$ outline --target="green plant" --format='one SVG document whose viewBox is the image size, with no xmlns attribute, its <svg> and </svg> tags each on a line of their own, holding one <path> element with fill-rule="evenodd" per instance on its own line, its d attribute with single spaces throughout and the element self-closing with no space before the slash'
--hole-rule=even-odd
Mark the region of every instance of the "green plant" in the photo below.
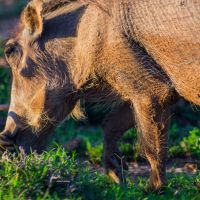
<svg viewBox="0 0 200 200">
<path fill-rule="evenodd" d="M 181 141 L 180 145 L 183 150 L 185 153 L 189 153 L 194 156 L 198 158 L 200 158 L 200 130 L 197 128 L 193 128 L 189 133 L 188 137 L 186 137 Z"/>
<path fill-rule="evenodd" d="M 190 130 L 188 136 L 184 137 L 179 143 L 178 145 L 172 146 L 169 150 L 170 154 L 176 156 L 180 155 L 182 156 L 186 154 L 190 154 L 188 155 L 198 158 L 200 158 L 200 130 L 197 128 L 192 128 L 194 129 Z"/>
<path fill-rule="evenodd" d="M 130 161 L 137 160 L 137 159 L 139 156 L 139 146 L 137 142 L 137 134 L 136 129 L 131 129 L 127 131 L 124 135 L 120 144 L 120 149 L 123 155 L 125 155 L 127 160 Z"/>
<path fill-rule="evenodd" d="M 76 174 L 76 167 L 75 169 L 76 162 L 74 156 L 70 157 L 67 154 L 61 147 L 56 150 L 52 150 L 41 155 L 37 155 L 36 153 L 32 153 L 31 155 L 27 155 L 22 152 L 17 156 L 6 153 L 3 156 L 0 162 L 0 199 L 26 199 L 26 197 L 30 197 L 36 199 L 39 197 L 41 198 L 48 197 L 51 193 L 50 189 L 54 187 L 54 183 L 56 179 L 60 181 L 69 180 L 73 179 Z M 57 189 L 61 193 L 63 192 L 63 188 Z"/>
<path fill-rule="evenodd" d="M 94 146 L 92 146 L 92 144 L 88 141 L 87 140 L 86 151 L 89 157 L 89 160 L 94 164 L 101 164 L 102 162 L 103 146 L 103 144 L 101 143 Z"/>
<path fill-rule="evenodd" d="M 169 181 L 165 189 L 163 194 L 159 195 L 155 192 L 146 193 L 145 188 L 147 184 L 147 178 L 137 178 L 134 183 L 128 179 L 127 184 L 123 187 L 112 182 L 109 177 L 99 172 L 92 166 L 88 163 L 77 159 L 73 153 L 70 157 L 64 149 L 58 146 L 57 149 L 53 149 L 40 155 L 33 153 L 29 155 L 24 154 L 22 150 L 18 156 L 5 153 L 0 161 L 0 200 L 27 199 L 35 199 L 39 200 L 44 199 L 66 199 L 99 200 L 106 199 L 104 200 L 145 199 L 150 199 L 160 200 L 169 199 L 176 200 L 174 199 L 188 200 L 186 199 L 197 200 L 200 198 L 199 187 L 200 175 L 198 172 L 194 177 L 189 177 L 183 174 L 168 174 Z"/>
</svg>

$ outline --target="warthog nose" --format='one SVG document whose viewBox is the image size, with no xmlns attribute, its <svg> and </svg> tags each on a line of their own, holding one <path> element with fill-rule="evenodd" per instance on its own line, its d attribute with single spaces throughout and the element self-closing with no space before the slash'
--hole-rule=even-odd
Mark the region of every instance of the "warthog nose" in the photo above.
<svg viewBox="0 0 200 200">
<path fill-rule="evenodd" d="M 17 117 L 12 113 L 14 112 L 9 112 L 8 115 L 6 122 L 5 128 L 3 132 L 0 133 L 0 151 L 7 151 L 5 150 L 11 151 L 11 152 L 15 150 L 15 146 L 17 134 L 19 130 L 17 123 Z"/>
</svg>

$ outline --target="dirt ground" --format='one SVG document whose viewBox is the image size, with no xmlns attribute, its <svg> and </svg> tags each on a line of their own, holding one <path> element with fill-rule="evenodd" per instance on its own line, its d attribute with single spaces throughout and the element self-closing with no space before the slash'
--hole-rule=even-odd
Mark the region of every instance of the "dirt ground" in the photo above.
<svg viewBox="0 0 200 200">
<path fill-rule="evenodd" d="M 167 174 L 173 174 L 171 175 L 177 174 L 175 175 L 182 174 L 182 173 L 190 177 L 195 175 L 198 171 L 200 168 L 200 161 L 188 158 L 187 159 L 181 158 L 183 159 L 177 158 L 174 159 L 167 162 Z M 126 178 L 130 178 L 133 181 L 137 181 L 135 180 L 139 177 L 146 177 L 148 178 L 150 174 L 150 165 L 145 161 L 143 162 L 132 162 L 128 163 L 128 167 L 129 169 L 124 174 Z M 92 168 L 102 173 L 104 173 L 104 168 L 103 170 L 102 166 L 93 166 Z"/>
<path fill-rule="evenodd" d="M 188 159 L 184 159 L 177 158 L 169 161 L 168 160 L 167 167 L 167 173 L 174 174 L 184 173 L 189 176 L 192 176 L 196 174 L 200 166 L 200 161 L 192 159 L 186 158 Z M 129 176 L 134 179 L 138 176 L 149 176 L 150 170 L 150 166 L 146 163 L 138 163 L 134 162 L 129 164 Z"/>
</svg>

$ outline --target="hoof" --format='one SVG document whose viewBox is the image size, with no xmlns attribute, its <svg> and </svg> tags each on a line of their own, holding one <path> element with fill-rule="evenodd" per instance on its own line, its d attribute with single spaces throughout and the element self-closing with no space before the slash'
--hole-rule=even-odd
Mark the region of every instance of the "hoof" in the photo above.
<svg viewBox="0 0 200 200">
<path fill-rule="evenodd" d="M 145 189 L 145 192 L 150 193 L 155 193 L 161 195 L 164 193 L 166 187 L 166 183 L 154 184 L 150 182 Z"/>
<path fill-rule="evenodd" d="M 106 159 L 105 164 L 106 172 L 111 179 L 116 183 L 118 184 L 125 185 L 126 183 L 126 177 L 125 172 L 128 170 L 128 166 L 124 160 L 123 157 L 121 157 L 116 154 L 115 154 L 108 159 Z"/>
<path fill-rule="evenodd" d="M 119 177 L 118 176 L 113 170 L 109 170 L 107 173 L 108 175 L 115 183 L 120 184 L 120 182 L 121 182 Z"/>
<path fill-rule="evenodd" d="M 122 185 L 126 185 L 126 174 L 123 170 L 123 172 L 117 172 L 119 171 L 115 172 L 115 170 L 108 170 L 108 172 L 107 173 L 110 178 L 116 183 Z"/>
</svg>

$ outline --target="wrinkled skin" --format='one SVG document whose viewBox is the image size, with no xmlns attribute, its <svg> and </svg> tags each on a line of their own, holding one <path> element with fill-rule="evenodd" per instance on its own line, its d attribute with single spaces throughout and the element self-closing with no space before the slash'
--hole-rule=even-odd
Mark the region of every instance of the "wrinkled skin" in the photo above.
<svg viewBox="0 0 200 200">
<path fill-rule="evenodd" d="M 120 153 L 117 144 L 124 132 L 137 125 L 139 139 L 142 152 L 151 165 L 150 184 L 150 189 L 159 189 L 166 183 L 165 174 L 165 165 L 167 154 L 167 133 L 169 118 L 170 105 L 179 98 L 183 97 L 195 104 L 200 105 L 200 78 L 199 67 L 200 45 L 200 20 L 199 16 L 200 4 L 197 0 L 184 1 L 170 0 L 142 0 L 112 0 L 108 1 L 104 0 L 93 1 L 89 0 L 76 1 L 59 9 L 52 9 L 50 4 L 45 6 L 41 0 L 32 0 L 21 15 L 21 24 L 17 33 L 13 38 L 9 40 L 5 48 L 6 59 L 11 67 L 13 76 L 11 96 L 11 103 L 5 129 L 1 134 L 0 141 L 2 148 L 12 150 L 14 145 L 18 147 L 22 146 L 27 153 L 31 149 L 41 152 L 45 147 L 48 135 L 69 113 L 76 113 L 79 100 L 101 103 L 107 106 L 112 106 L 112 112 L 104 119 L 103 128 L 105 133 L 104 148 L 104 158 L 106 171 L 114 178 L 117 183 L 122 179 Z M 61 3 L 61 1 L 53 1 L 55 5 Z"/>
</svg>

